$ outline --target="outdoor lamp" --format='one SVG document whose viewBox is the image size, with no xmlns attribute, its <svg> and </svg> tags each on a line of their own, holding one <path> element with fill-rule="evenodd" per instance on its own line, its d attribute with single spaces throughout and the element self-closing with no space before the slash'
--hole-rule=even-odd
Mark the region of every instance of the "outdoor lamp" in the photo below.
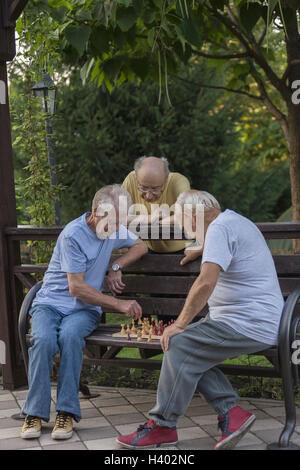
<svg viewBox="0 0 300 470">
<path fill-rule="evenodd" d="M 42 80 L 31 88 L 35 96 L 39 99 L 41 106 L 42 112 L 49 114 L 54 115 L 56 111 L 56 107 L 57 89 L 54 84 L 54 83 L 48 74 L 43 70 L 42 76 Z"/>
</svg>

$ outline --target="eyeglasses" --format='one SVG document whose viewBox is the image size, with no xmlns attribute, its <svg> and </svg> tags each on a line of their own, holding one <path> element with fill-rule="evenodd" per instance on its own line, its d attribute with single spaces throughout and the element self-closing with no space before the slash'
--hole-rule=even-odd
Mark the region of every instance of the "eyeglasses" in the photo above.
<svg viewBox="0 0 300 470">
<path fill-rule="evenodd" d="M 144 188 L 143 186 L 139 185 L 137 185 L 137 189 L 142 193 L 145 194 L 149 192 L 150 193 L 154 195 L 158 195 L 162 193 L 164 188 L 154 188 L 156 189 L 150 188 Z"/>
</svg>

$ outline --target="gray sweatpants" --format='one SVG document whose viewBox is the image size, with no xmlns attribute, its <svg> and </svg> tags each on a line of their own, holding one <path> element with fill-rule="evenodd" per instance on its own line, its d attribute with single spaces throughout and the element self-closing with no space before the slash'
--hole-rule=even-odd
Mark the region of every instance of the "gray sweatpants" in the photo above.
<svg viewBox="0 0 300 470">
<path fill-rule="evenodd" d="M 150 418 L 160 426 L 176 426 L 179 417 L 184 414 L 196 390 L 201 393 L 218 414 L 224 414 L 234 406 L 239 398 L 226 377 L 216 366 L 225 360 L 238 355 L 257 352 L 269 348 L 269 345 L 251 339 L 237 332 L 223 322 L 211 320 L 208 315 L 198 322 L 190 324 L 183 333 L 173 336 L 170 340 L 168 349 L 164 355 L 157 391 L 157 403 L 149 412 Z"/>
</svg>

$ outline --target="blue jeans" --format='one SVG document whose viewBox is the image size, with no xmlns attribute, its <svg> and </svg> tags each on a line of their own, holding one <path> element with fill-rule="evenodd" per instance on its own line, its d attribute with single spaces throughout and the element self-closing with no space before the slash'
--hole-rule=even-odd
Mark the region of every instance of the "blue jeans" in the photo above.
<svg viewBox="0 0 300 470">
<path fill-rule="evenodd" d="M 85 338 L 93 332 L 99 324 L 101 316 L 98 312 L 84 310 L 66 315 L 61 314 L 57 309 L 49 305 L 38 304 L 30 310 L 31 320 L 31 346 L 28 351 L 29 356 L 28 377 L 29 391 L 23 409 L 23 413 L 39 417 L 47 421 L 49 420 L 51 399 L 51 384 L 50 380 L 53 358 L 59 351 L 60 355 L 60 361 L 57 391 L 56 411 L 65 411 L 74 415 L 74 419 L 78 422 L 81 418 L 81 414 L 78 394 L 83 355 L 83 349 L 85 345 Z"/>
</svg>

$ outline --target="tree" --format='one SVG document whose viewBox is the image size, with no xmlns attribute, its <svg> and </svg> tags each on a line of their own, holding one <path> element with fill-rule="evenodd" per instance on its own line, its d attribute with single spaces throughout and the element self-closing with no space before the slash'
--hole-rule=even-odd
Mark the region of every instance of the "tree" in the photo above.
<svg viewBox="0 0 300 470">
<path fill-rule="evenodd" d="M 109 90 L 127 80 L 132 80 L 136 77 L 142 81 L 155 77 L 159 84 L 159 100 L 163 89 L 168 99 L 170 95 L 169 76 L 177 73 L 179 63 L 186 63 L 200 56 L 210 60 L 220 61 L 220 70 L 231 70 L 232 76 L 221 88 L 247 96 L 266 108 L 270 114 L 279 124 L 285 138 L 290 158 L 290 176 L 293 220 L 300 220 L 300 134 L 298 130 L 300 119 L 300 56 L 298 23 L 300 8 L 298 0 L 112 0 L 83 2 L 79 0 L 50 0 L 47 9 L 58 24 L 55 38 L 51 38 L 61 49 L 63 56 L 72 64 L 81 65 L 83 80 L 89 76 L 100 85 L 103 81 Z M 280 63 L 273 65 L 277 46 L 285 46 L 285 53 Z M 300 249 L 299 239 L 295 248 Z M 272 47 L 268 43 L 272 35 Z M 211 84 L 203 83 L 205 87 Z"/>
</svg>

